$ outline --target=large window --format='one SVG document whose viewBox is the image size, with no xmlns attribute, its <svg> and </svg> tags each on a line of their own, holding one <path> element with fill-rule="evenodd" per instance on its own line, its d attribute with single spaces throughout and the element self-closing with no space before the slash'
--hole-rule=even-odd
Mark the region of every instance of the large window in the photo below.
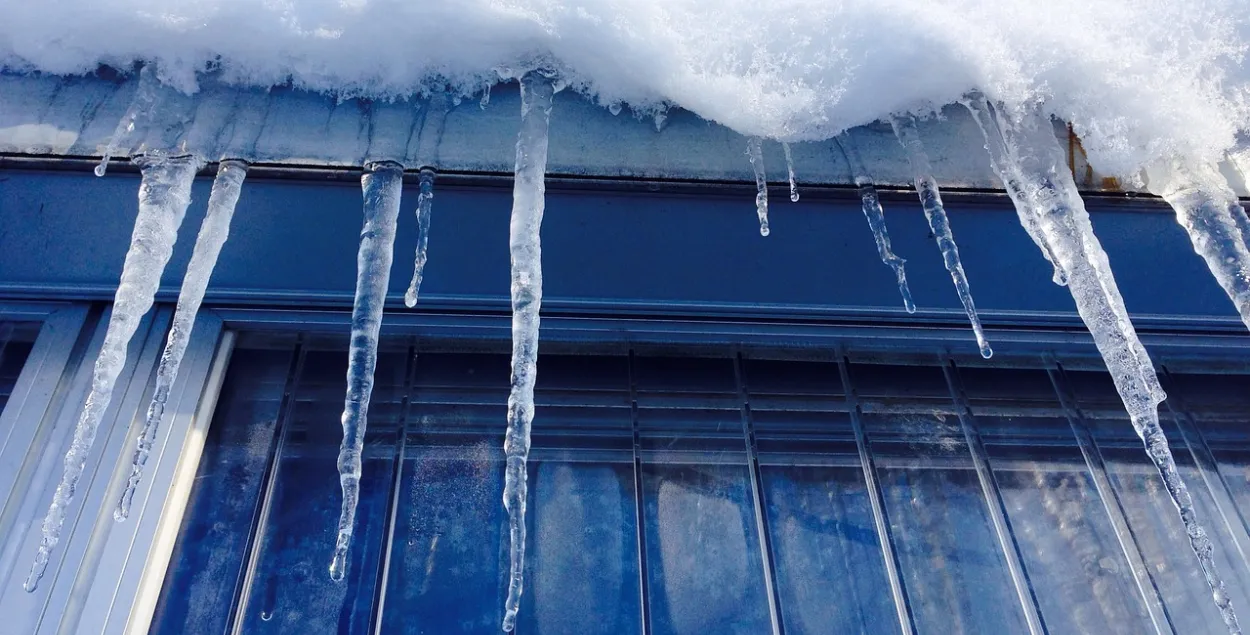
<svg viewBox="0 0 1250 635">
<path fill-rule="evenodd" d="M 1223 628 L 1174 509 L 1137 440 L 1105 373 L 1069 369 L 1056 362 L 1029 367 L 964 366 L 932 357 L 888 364 L 835 356 L 786 359 L 784 355 L 707 350 L 621 350 L 574 355 L 553 348 L 540 359 L 530 483 L 527 577 L 518 630 L 521 635 L 639 633 L 666 635 L 875 632 L 1016 633 L 1038 624 L 1048 633 L 1218 632 Z M 508 564 L 502 446 L 509 364 L 503 351 L 467 352 L 402 338 L 384 340 L 370 412 L 360 510 L 347 580 L 334 583 L 327 574 L 340 501 L 336 464 L 347 356 L 340 339 L 244 334 L 233 354 L 153 622 L 155 633 L 497 633 Z M 1171 398 L 1161 412 L 1240 612 L 1250 614 L 1246 513 L 1250 512 L 1250 374 L 1163 372 Z"/>
</svg>

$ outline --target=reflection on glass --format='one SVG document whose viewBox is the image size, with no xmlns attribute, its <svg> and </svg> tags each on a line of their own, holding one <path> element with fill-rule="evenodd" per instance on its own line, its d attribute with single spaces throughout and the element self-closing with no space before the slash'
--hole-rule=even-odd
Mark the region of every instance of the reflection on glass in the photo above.
<svg viewBox="0 0 1250 635">
<path fill-rule="evenodd" d="M 700 635 L 711 633 L 745 635 L 771 632 L 761 556 L 750 499 L 749 473 L 745 465 L 643 465 L 643 481 L 646 517 L 646 540 L 652 631 L 656 635 Z"/>
</svg>

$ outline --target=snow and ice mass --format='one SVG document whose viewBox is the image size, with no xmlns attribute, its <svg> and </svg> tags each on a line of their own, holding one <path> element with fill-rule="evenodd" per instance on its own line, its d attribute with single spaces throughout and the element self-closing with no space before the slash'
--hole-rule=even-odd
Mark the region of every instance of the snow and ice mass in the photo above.
<svg viewBox="0 0 1250 635">
<path fill-rule="evenodd" d="M 748 137 L 745 154 L 756 178 L 759 232 L 770 234 L 767 180 L 761 144 L 783 142 L 791 201 L 800 197 L 790 142 L 832 141 L 849 168 L 882 263 L 894 271 L 906 312 L 915 312 L 902 258 L 892 251 L 882 201 L 847 129 L 880 120 L 889 122 L 905 152 L 922 205 L 983 357 L 992 355 L 957 248 L 958 215 L 947 213 L 915 120 L 937 116 L 943 106 L 963 103 L 983 133 L 986 155 L 1029 235 L 1054 270 L 1054 283 L 1067 287 L 1104 360 L 1134 426 L 1172 497 L 1229 633 L 1241 632 L 1207 538 L 1159 424 L 1158 405 L 1166 398 L 1148 353 L 1139 339 L 1052 128 L 1054 119 L 1069 124 L 1100 171 L 1142 184 L 1167 202 L 1242 320 L 1250 327 L 1250 223 L 1227 178 L 1250 178 L 1250 15 L 1244 0 L 997 0 L 784 0 L 774 3 L 692 0 L 468 0 L 456 2 L 381 0 L 297 0 L 259 3 L 245 0 L 99 0 L 15 4 L 0 19 L 0 68 L 15 73 L 85 74 L 105 65 L 127 72 L 141 66 L 138 88 L 96 173 L 102 176 L 118 141 L 145 119 L 175 131 L 182 116 L 178 96 L 196 93 L 205 75 L 250 88 L 290 85 L 346 98 L 460 100 L 474 95 L 487 108 L 492 84 L 521 82 L 510 244 L 513 324 L 512 384 L 504 430 L 507 465 L 504 499 L 512 542 L 509 587 L 502 627 L 511 630 L 520 606 L 525 556 L 526 466 L 534 404 L 542 282 L 541 241 L 548 131 L 554 94 L 567 87 L 617 114 L 624 103 L 662 128 L 666 110 L 680 107 Z M 139 321 L 148 310 L 189 201 L 191 180 L 204 162 L 219 162 L 217 181 L 182 292 L 116 520 L 125 520 L 198 310 L 243 187 L 249 156 L 201 156 L 205 150 L 171 144 L 141 151 L 140 211 L 95 374 L 25 588 L 34 591 L 56 545 L 80 473 Z M 352 539 L 374 367 L 401 206 L 414 207 L 420 235 L 407 306 L 417 304 L 428 244 L 437 166 L 383 162 L 367 165 L 362 180 L 364 206 L 339 461 L 343 501 L 329 575 L 341 581 Z M 418 201 L 400 201 L 404 169 L 421 170 Z M 430 106 L 437 127 L 447 109 Z"/>
</svg>

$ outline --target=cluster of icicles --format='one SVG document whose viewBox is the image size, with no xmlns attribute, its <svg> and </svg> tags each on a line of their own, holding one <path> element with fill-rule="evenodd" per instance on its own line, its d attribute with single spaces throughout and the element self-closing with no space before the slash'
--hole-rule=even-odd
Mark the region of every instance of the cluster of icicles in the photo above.
<svg viewBox="0 0 1250 635">
<path fill-rule="evenodd" d="M 1003 182 L 1025 229 L 1054 269 L 1054 283 L 1067 287 L 1107 366 L 1134 425 L 1178 509 L 1216 603 L 1231 634 L 1241 632 L 1222 581 L 1215 569 L 1211 546 L 1160 427 L 1156 408 L 1165 398 L 1150 359 L 1135 332 L 1049 120 L 1033 110 L 1015 110 L 972 93 L 964 103 L 983 132 L 992 167 Z M 510 520 L 511 564 L 503 630 L 514 628 L 522 590 L 525 540 L 526 465 L 530 444 L 542 285 L 540 229 L 544 208 L 549 119 L 558 81 L 550 72 L 530 71 L 519 77 L 522 100 L 510 231 L 513 352 L 505 447 L 507 462 L 504 501 Z M 142 171 L 138 215 L 90 390 L 64 463 L 64 473 L 43 525 L 43 536 L 25 588 L 34 592 L 59 538 L 66 513 L 139 320 L 149 310 L 190 200 L 191 183 L 205 161 L 193 155 L 150 150 L 135 159 Z M 364 223 L 361 235 L 338 469 L 344 498 L 330 570 L 332 579 L 343 580 L 355 522 L 362 466 L 361 461 L 383 309 L 390 276 L 404 170 L 397 162 L 368 163 L 363 176 Z M 1171 204 L 1195 247 L 1250 327 L 1250 221 L 1214 165 L 1187 165 L 1179 161 L 1153 170 L 1164 177 L 1155 190 Z M 226 238 L 248 165 L 244 159 L 224 158 L 220 163 L 159 367 L 153 399 L 136 442 L 131 476 L 113 515 L 119 522 L 126 518 L 217 257 Z M 993 355 L 977 314 L 940 193 L 912 116 L 892 117 L 892 127 L 910 162 L 916 191 L 984 357 Z M 850 168 L 882 261 L 894 270 L 907 312 L 914 312 L 902 258 L 893 253 L 876 189 L 853 143 L 844 135 L 834 140 Z M 416 304 L 426 258 L 435 172 L 429 167 L 420 170 L 417 209 L 419 232 L 414 275 L 404 300 L 409 308 Z M 139 90 L 96 173 L 101 176 L 117 141 L 133 130 L 137 118 L 154 116 L 154 81 L 145 68 Z M 768 191 L 760 138 L 750 138 L 746 149 L 758 186 L 756 204 L 761 234 L 768 235 Z M 1228 158 L 1250 178 L 1250 145 Z M 788 144 L 784 146 L 792 201 L 799 198 Z"/>
</svg>

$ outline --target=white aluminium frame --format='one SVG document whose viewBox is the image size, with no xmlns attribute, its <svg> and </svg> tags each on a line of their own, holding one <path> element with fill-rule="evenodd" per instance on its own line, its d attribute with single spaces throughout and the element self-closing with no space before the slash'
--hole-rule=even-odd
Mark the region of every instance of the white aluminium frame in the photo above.
<svg viewBox="0 0 1250 635">
<path fill-rule="evenodd" d="M 169 306 L 159 306 L 143 319 L 97 437 L 47 573 L 33 594 L 22 587 L 41 535 L 41 522 L 59 480 L 63 457 L 90 385 L 92 369 L 106 330 L 108 311 L 81 304 L 0 304 L 0 320 L 42 320 L 42 327 L 0 420 L 0 632 L 41 635 L 146 633 L 200 457 L 234 339 L 211 310 L 200 313 L 128 520 L 115 522 L 112 513 L 129 474 L 136 439 L 152 393 L 152 383 L 172 314 Z"/>
</svg>

